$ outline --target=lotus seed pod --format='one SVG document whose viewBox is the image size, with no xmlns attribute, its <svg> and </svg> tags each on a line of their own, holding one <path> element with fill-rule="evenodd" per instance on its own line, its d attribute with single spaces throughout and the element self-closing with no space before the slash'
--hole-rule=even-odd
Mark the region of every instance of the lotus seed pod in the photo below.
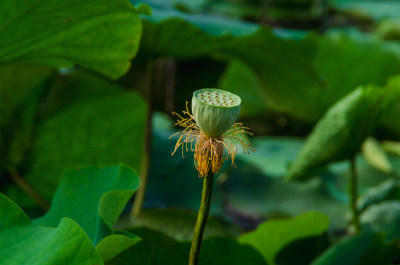
<svg viewBox="0 0 400 265">
<path fill-rule="evenodd" d="M 214 138 L 220 137 L 225 132 L 234 124 L 238 117 L 240 111 L 241 101 L 240 97 L 227 91 L 216 89 L 207 88 L 205 89 L 198 90 L 193 93 L 192 104 L 192 112 L 196 122 L 202 132 L 209 137 Z"/>
</svg>

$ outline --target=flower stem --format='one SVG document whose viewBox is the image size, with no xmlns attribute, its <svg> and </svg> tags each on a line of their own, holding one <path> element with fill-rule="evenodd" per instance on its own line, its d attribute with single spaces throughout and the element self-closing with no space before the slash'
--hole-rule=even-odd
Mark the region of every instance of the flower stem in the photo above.
<svg viewBox="0 0 400 265">
<path fill-rule="evenodd" d="M 357 185 L 358 187 L 357 180 L 357 175 L 355 157 L 354 157 L 350 159 L 351 172 L 350 181 L 350 204 L 352 215 L 352 222 L 355 228 L 355 234 L 359 233 L 360 231 L 360 225 L 359 214 L 357 208 Z"/>
<path fill-rule="evenodd" d="M 154 62 L 153 57 L 147 60 L 146 70 L 145 89 L 145 93 L 147 101 L 147 111 L 145 133 L 145 140 L 143 149 L 141 165 L 140 170 L 140 180 L 141 182 L 137 192 L 136 193 L 133 206 L 131 212 L 131 216 L 136 216 L 140 213 L 144 199 L 146 190 L 146 186 L 148 177 L 150 162 L 151 151 L 152 141 L 152 119 L 153 115 L 152 92 L 153 92 L 152 85 L 152 80 L 154 68 Z"/>
<path fill-rule="evenodd" d="M 203 236 L 206 226 L 206 224 L 210 208 L 212 196 L 213 184 L 213 180 L 214 174 L 210 173 L 204 178 L 203 183 L 203 187 L 201 203 L 194 231 L 189 260 L 189 265 L 197 265 L 201 247 Z"/>
</svg>

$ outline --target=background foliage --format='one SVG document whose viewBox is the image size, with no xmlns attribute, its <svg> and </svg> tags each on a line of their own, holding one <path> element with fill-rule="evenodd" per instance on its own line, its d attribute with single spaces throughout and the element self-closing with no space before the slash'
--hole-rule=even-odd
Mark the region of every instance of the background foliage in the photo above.
<svg viewBox="0 0 400 265">
<path fill-rule="evenodd" d="M 398 264 L 400 249 L 400 182 L 400 1 L 331 0 L 327 1 L 293 0 L 113 0 L 66 1 L 58 0 L 4 0 L 0 9 L 0 211 L 0 264 L 185 264 L 188 258 L 191 238 L 201 194 L 201 183 L 194 168 L 191 154 L 171 157 L 175 139 L 169 139 L 176 129 L 170 112 L 183 110 L 194 90 L 206 87 L 216 87 L 238 94 L 243 102 L 239 119 L 255 133 L 251 140 L 256 151 L 250 155 L 239 154 L 233 168 L 227 164 L 217 176 L 210 217 L 200 258 L 200 264 L 309 264 L 318 265 L 341 264 L 357 265 Z M 350 220 L 349 195 L 350 159 L 355 159 L 358 178 L 356 210 L 360 217 L 362 231 L 356 234 Z M 128 215 L 133 203 L 131 199 L 138 187 L 144 187 L 137 172 L 142 173 L 149 162 L 143 209 L 136 218 Z"/>
</svg>

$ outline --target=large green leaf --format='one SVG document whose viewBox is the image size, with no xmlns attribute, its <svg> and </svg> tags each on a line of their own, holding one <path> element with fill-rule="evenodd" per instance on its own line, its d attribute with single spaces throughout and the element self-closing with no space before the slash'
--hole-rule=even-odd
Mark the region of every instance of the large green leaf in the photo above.
<svg viewBox="0 0 400 265">
<path fill-rule="evenodd" d="M 105 237 L 96 245 L 96 249 L 101 256 L 104 262 L 107 262 L 111 260 L 123 251 L 139 242 L 141 240 L 137 236 L 127 232 L 121 231 L 115 231 L 109 235 Z"/>
<path fill-rule="evenodd" d="M 379 121 L 382 114 L 386 112 L 388 106 L 388 102 L 398 98 L 398 89 L 391 90 L 373 86 L 367 86 L 358 88 L 331 107 L 321 120 L 317 123 L 300 152 L 300 154 L 290 167 L 287 176 L 288 179 L 304 179 L 313 177 L 313 174 L 329 163 L 351 158 L 360 150 L 360 146 L 367 137 L 372 134 L 373 130 Z"/>
<path fill-rule="evenodd" d="M 326 216 L 316 212 L 310 212 L 291 219 L 271 220 L 263 223 L 254 231 L 244 234 L 239 237 L 239 242 L 243 244 L 247 244 L 252 246 L 262 254 L 266 261 L 270 264 L 276 264 L 275 261 L 276 256 L 280 250 L 297 240 L 320 236 L 324 234 L 328 228 L 329 220 Z M 312 248 L 312 244 L 308 247 Z"/>
<path fill-rule="evenodd" d="M 120 252 L 139 241 L 137 237 L 131 235 L 127 237 L 118 232 L 116 233 L 112 231 L 113 227 L 128 201 L 132 196 L 139 184 L 139 179 L 136 173 L 132 171 L 129 167 L 121 165 L 122 166 L 111 166 L 103 168 L 91 167 L 86 167 L 81 169 L 69 171 L 64 174 L 58 188 L 55 193 L 50 210 L 42 217 L 36 220 L 37 224 L 55 227 L 63 217 L 68 217 L 74 220 L 83 228 L 95 246 L 99 243 L 99 251 L 105 261 L 109 260 Z M 103 255 L 104 250 L 108 253 Z"/>
<path fill-rule="evenodd" d="M 56 229 L 52 228 L 39 226 L 33 223 L 15 203 L 1 193 L 0 195 L 0 259 L 2 264 L 15 265 L 27 264 L 34 265 L 52 265 L 56 264 L 63 265 L 72 265 L 103 264 L 102 260 L 85 233 L 74 221 L 68 218 L 62 218 Z"/>
<path fill-rule="evenodd" d="M 170 22 L 176 25 L 180 21 L 187 25 L 194 25 L 201 30 L 203 36 L 226 37 L 227 35 L 240 36 L 247 35 L 256 31 L 259 25 L 255 23 L 248 23 L 248 22 L 211 15 L 207 15 L 191 13 L 187 13 L 177 10 L 170 4 L 165 1 L 153 0 L 130 0 L 133 4 L 144 3 L 148 4 L 152 8 L 151 16 L 144 16 L 145 27 L 150 26 L 146 21 L 154 22 L 158 24 L 169 23 L 168 20 L 175 20 Z M 171 32 L 156 32 L 156 33 L 174 36 L 179 35 L 179 32 L 169 31 Z M 188 27 L 184 26 L 182 27 L 187 31 Z M 184 39 L 181 39 L 176 41 L 179 43 Z M 191 0 L 189 1 L 193 3 L 195 1 Z"/>
<path fill-rule="evenodd" d="M 128 249 L 107 264 L 110 265 L 128 265 L 132 264 L 151 265 L 182 265 L 187 264 L 189 258 L 190 246 L 190 242 L 178 242 L 163 234 L 149 229 L 141 228 L 137 228 L 131 231 L 144 239 L 141 242 Z M 258 252 L 250 246 L 239 244 L 234 240 L 220 237 L 213 237 L 203 241 L 199 259 L 199 264 L 220 265 L 240 265 L 244 264 L 261 265 L 266 265 L 266 263 Z"/>
<path fill-rule="evenodd" d="M 85 167 L 80 169 L 67 171 L 62 177 L 59 185 L 54 195 L 50 210 L 42 217 L 36 220 L 37 223 L 48 226 L 55 226 L 61 218 L 68 217 L 79 223 L 81 227 L 85 230 L 91 240 L 96 244 L 104 237 L 105 230 L 102 226 L 112 227 L 122 211 L 125 205 L 139 185 L 139 179 L 136 173 L 132 171 L 129 167 L 121 165 L 122 166 L 110 166 L 102 168 L 94 167 Z"/>
<path fill-rule="evenodd" d="M 268 107 L 276 111 L 285 113 L 308 122 L 315 122 L 322 116 L 331 105 L 358 86 L 371 84 L 384 85 L 387 79 L 392 76 L 400 73 L 400 47 L 380 40 L 375 37 L 355 31 L 334 32 L 328 32 L 322 36 L 317 34 L 303 31 L 298 34 L 285 31 L 279 31 L 254 24 L 241 23 L 232 19 L 233 24 L 242 25 L 237 27 L 231 27 L 218 23 L 218 18 L 211 16 L 192 16 L 168 9 L 154 8 L 152 16 L 143 18 L 144 27 L 142 47 L 143 51 L 156 56 L 171 56 L 184 59 L 209 56 L 230 60 L 238 60 L 245 64 L 252 71 L 261 87 Z M 235 75 L 224 76 L 224 83 L 234 83 L 243 91 L 247 91 L 247 85 L 238 83 Z M 385 122 L 386 127 L 400 131 L 396 123 L 389 124 Z M 302 105 L 297 101 L 302 98 Z M 398 111 L 393 115 L 398 115 Z"/>
<path fill-rule="evenodd" d="M 395 247 L 383 244 L 381 236 L 370 232 L 365 232 L 357 236 L 345 239 L 325 252 L 312 263 L 312 265 L 335 265 L 339 264 L 344 265 L 366 265 L 387 264 L 391 264 L 394 252 L 395 253 L 399 251 Z"/>
<path fill-rule="evenodd" d="M 154 1 L 150 0 L 141 2 L 149 3 L 152 8 L 152 16 L 143 16 L 142 20 L 143 24 L 143 36 L 141 46 L 143 50 L 154 55 L 171 56 L 182 58 L 193 58 L 203 56 L 208 56 L 213 53 L 222 51 L 233 44 L 234 46 L 243 38 L 247 45 L 237 49 L 241 50 L 249 48 L 259 36 L 266 35 L 268 39 L 272 37 L 276 34 L 283 38 L 292 37 L 302 37 L 305 33 L 297 34 L 293 34 L 288 30 L 276 30 L 272 31 L 261 28 L 258 24 L 209 15 L 188 14 L 160 5 L 154 4 Z M 140 1 L 131 0 L 131 2 L 136 3 Z"/>
<path fill-rule="evenodd" d="M 142 28 L 138 13 L 134 7 L 126 0 L 117 0 L 113 1 L 103 0 L 95 0 L 83 1 L 75 0 L 66 2 L 61 0 L 19 0 L 4 2 L 0 13 L 0 63 L 16 61 L 44 64 L 56 67 L 64 67 L 76 64 L 102 73 L 113 78 L 117 78 L 126 72 L 129 66 L 129 61 L 136 53 L 140 39 Z"/>
<path fill-rule="evenodd" d="M 257 33 L 247 37 L 242 37 L 230 42 L 218 51 L 223 57 L 240 59 L 245 63 L 256 73 L 265 91 L 267 102 L 271 108 L 311 122 L 315 121 L 321 117 L 329 107 L 356 87 L 360 85 L 376 84 L 383 85 L 389 77 L 399 73 L 400 61 L 398 56 L 399 52 L 398 47 L 389 46 L 378 40 L 369 38 L 364 35 L 358 34 L 331 33 L 321 36 L 311 34 L 300 40 L 284 39 L 264 29 L 260 29 Z M 377 71 L 374 65 L 380 64 L 382 68 Z M 356 67 L 351 68 L 356 62 L 360 62 Z M 367 50 L 369 54 L 368 58 L 364 57 Z M 347 75 L 350 70 L 352 75 Z M 297 102 L 302 98 L 302 103 Z"/>
<path fill-rule="evenodd" d="M 94 94 L 93 98 L 88 94 L 79 92 L 83 99 L 70 100 L 66 97 L 68 103 L 51 114 L 39 124 L 35 133 L 36 137 L 29 159 L 30 165 L 29 171 L 26 175 L 26 181 L 47 198 L 50 199 L 58 183 L 62 172 L 67 169 L 88 165 L 103 166 L 113 164 L 123 163 L 139 169 L 142 151 L 146 108 L 144 100 L 137 93 L 122 91 L 116 86 L 113 90 L 102 95 Z M 100 90 L 100 86 L 109 87 L 108 83 L 90 81 L 82 83 L 70 91 L 76 95 L 77 89 L 86 90 L 85 86 L 97 85 Z M 24 197 L 18 193 L 11 196 L 17 201 Z M 72 82 L 66 82 L 71 86 L 78 83 Z M 59 98 L 65 95 L 59 91 Z M 64 92 L 70 88 L 66 85 Z M 50 98 L 49 102 L 53 102 L 54 98 Z M 10 191 L 10 195 L 15 192 Z"/>
<path fill-rule="evenodd" d="M 154 8 L 152 17 L 143 17 L 144 26 L 142 47 L 144 51 L 153 55 L 172 56 L 179 58 L 191 58 L 217 55 L 225 59 L 239 60 L 246 64 L 255 74 L 264 91 L 265 97 L 269 107 L 277 111 L 284 112 L 307 121 L 313 122 L 320 118 L 327 109 L 339 99 L 360 85 L 376 84 L 383 85 L 389 77 L 400 73 L 399 47 L 384 42 L 374 37 L 354 31 L 344 32 L 329 32 L 322 36 L 304 31 L 294 34 L 289 31 L 271 29 L 254 24 L 231 20 L 232 28 L 218 22 L 219 17 L 188 15 L 168 9 Z M 298 104 L 298 98 L 302 98 L 302 104 Z M 380 65 L 379 70 L 374 65 Z M 353 75 L 347 75 L 350 70 Z M 236 75 L 230 77 L 236 80 Z M 367 51 L 369 56 L 365 56 Z"/>
</svg>

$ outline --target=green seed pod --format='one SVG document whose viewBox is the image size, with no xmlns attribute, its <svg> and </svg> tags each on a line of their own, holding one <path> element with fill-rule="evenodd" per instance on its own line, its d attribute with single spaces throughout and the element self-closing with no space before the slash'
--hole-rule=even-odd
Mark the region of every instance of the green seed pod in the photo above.
<svg viewBox="0 0 400 265">
<path fill-rule="evenodd" d="M 237 119 L 240 111 L 241 101 L 240 97 L 227 91 L 216 89 L 207 88 L 205 89 L 198 90 L 193 93 L 192 104 L 192 112 L 196 122 L 202 132 L 212 138 L 219 137 L 231 127 Z"/>
</svg>

